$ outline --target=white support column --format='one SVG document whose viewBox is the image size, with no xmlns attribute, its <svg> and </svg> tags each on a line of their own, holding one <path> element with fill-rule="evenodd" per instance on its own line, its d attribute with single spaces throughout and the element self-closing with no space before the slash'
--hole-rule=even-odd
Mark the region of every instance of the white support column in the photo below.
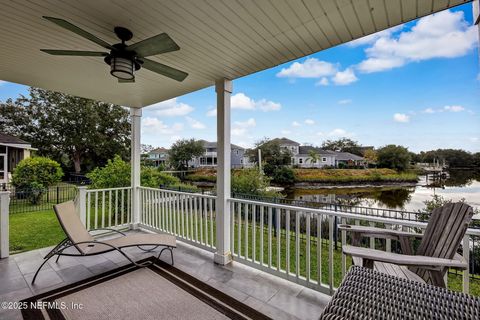
<svg viewBox="0 0 480 320">
<path fill-rule="evenodd" d="M 132 221 L 134 229 L 138 228 L 140 221 L 141 212 L 140 211 L 140 172 L 141 168 L 140 164 L 141 142 L 140 138 L 141 136 L 141 122 L 142 110 L 138 108 L 130 108 L 131 122 L 131 175 L 132 197 Z"/>
<path fill-rule="evenodd" d="M 230 221 L 231 217 L 229 204 L 227 200 L 231 195 L 231 163 L 230 120 L 230 104 L 232 89 L 232 84 L 231 80 L 223 79 L 217 81 L 215 85 L 217 98 L 217 186 L 216 223 L 216 251 L 214 257 L 214 262 L 218 264 L 225 265 L 232 261 L 232 256 L 230 250 Z"/>
<path fill-rule="evenodd" d="M 0 259 L 9 257 L 9 203 L 10 199 L 9 196 L 10 192 L 6 191 L 2 191 L 0 194 Z"/>
</svg>

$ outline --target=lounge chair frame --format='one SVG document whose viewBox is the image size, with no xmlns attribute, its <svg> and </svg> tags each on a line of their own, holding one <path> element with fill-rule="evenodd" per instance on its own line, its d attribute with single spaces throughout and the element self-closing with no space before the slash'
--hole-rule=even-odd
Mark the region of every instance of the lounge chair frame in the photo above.
<svg viewBox="0 0 480 320">
<path fill-rule="evenodd" d="M 118 252 L 134 265 L 140 267 L 144 267 L 152 265 L 155 262 L 152 260 L 141 263 L 137 263 L 124 252 L 122 250 L 123 248 L 136 247 L 145 252 L 151 252 L 160 247 L 164 247 L 155 259 L 160 260 L 162 253 L 166 250 L 170 251 L 171 260 L 171 264 L 173 267 L 174 263 L 173 250 L 175 247 L 163 244 L 150 243 L 140 244 L 135 244 L 118 247 L 106 242 L 96 240 L 88 241 L 75 242 L 70 238 L 68 232 L 59 217 L 59 221 L 62 228 L 67 235 L 67 237 L 54 247 L 50 252 L 45 255 L 44 260 L 36 271 L 31 283 L 33 285 L 41 269 L 52 257 L 57 256 L 56 262 L 58 262 L 61 256 L 69 256 L 78 257 L 93 256 L 114 251 Z M 81 251 L 77 245 L 88 244 L 92 246 L 97 245 L 103 245 L 109 247 L 104 250 L 98 251 L 91 253 Z M 110 228 L 99 228 L 86 231 L 90 234 L 92 232 L 102 230 L 110 232 L 114 232 L 123 236 L 127 236 L 126 234 L 118 230 Z M 75 248 L 78 253 L 72 252 L 66 252 L 64 251 L 71 248 Z M 148 249 L 142 247 L 153 247 Z M 57 208 L 55 208 L 56 213 Z"/>
</svg>

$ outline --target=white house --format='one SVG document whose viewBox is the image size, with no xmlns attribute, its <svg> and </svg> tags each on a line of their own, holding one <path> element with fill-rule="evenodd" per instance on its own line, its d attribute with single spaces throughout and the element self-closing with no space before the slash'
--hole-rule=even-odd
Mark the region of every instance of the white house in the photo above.
<svg viewBox="0 0 480 320">
<path fill-rule="evenodd" d="M 168 157 L 168 149 L 161 147 L 162 148 L 157 148 L 147 153 L 147 158 L 146 158 L 150 164 L 152 164 L 156 167 L 163 165 L 163 166 L 167 165 Z"/>
<path fill-rule="evenodd" d="M 202 155 L 193 159 L 189 162 L 189 167 L 199 168 L 200 167 L 217 167 L 217 142 L 211 142 L 204 140 L 200 140 L 203 144 L 205 151 Z M 231 144 L 231 168 L 241 168 L 248 165 L 248 157 L 245 156 L 245 149 L 237 145 Z"/>
<path fill-rule="evenodd" d="M 31 144 L 17 137 L 11 136 L 6 134 L 0 133 L 0 184 L 9 182 L 11 178 L 11 174 L 19 162 L 24 159 L 30 157 L 31 151 L 36 149 L 31 147 Z"/>
<path fill-rule="evenodd" d="M 281 149 L 288 150 L 292 155 L 291 164 L 303 168 L 315 168 L 332 167 L 355 166 L 361 166 L 365 164 L 364 158 L 347 152 L 340 152 L 323 149 L 311 146 L 301 146 L 300 143 L 294 141 L 284 137 L 272 139 L 271 141 L 278 143 Z M 312 161 L 310 154 L 312 150 L 317 154 L 319 159 L 316 161 Z"/>
</svg>

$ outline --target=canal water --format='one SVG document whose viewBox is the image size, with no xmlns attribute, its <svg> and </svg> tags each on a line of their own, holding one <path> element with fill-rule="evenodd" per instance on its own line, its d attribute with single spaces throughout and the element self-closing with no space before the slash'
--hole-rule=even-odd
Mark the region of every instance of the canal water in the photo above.
<svg viewBox="0 0 480 320">
<path fill-rule="evenodd" d="M 465 170 L 451 171 L 449 177 L 445 179 L 431 179 L 421 175 L 420 180 L 416 186 L 388 186 L 384 187 L 370 186 L 334 187 L 325 187 L 310 189 L 292 188 L 284 191 L 286 198 L 306 201 L 323 202 L 337 202 L 357 206 L 362 206 L 387 209 L 393 209 L 409 211 L 415 211 L 425 208 L 424 201 L 431 200 L 434 195 L 441 196 L 446 199 L 450 199 L 454 201 L 459 201 L 463 199 L 475 209 L 480 209 L 480 172 L 476 172 Z"/>
</svg>

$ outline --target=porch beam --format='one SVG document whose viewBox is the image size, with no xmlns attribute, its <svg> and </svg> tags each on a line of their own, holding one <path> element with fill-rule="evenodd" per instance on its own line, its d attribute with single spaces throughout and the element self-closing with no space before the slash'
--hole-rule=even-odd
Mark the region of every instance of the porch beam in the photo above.
<svg viewBox="0 0 480 320">
<path fill-rule="evenodd" d="M 230 112 L 231 106 L 232 80 L 222 79 L 215 82 L 215 86 L 217 98 L 217 181 L 216 185 L 217 189 L 216 218 L 216 251 L 214 257 L 214 262 L 218 264 L 225 265 L 232 261 L 232 257 L 230 249 L 230 221 L 231 217 L 228 199 L 231 195 L 231 144 L 230 140 L 231 126 L 231 121 Z"/>
<path fill-rule="evenodd" d="M 132 206 L 131 210 L 132 214 L 132 228 L 137 229 L 139 225 L 140 221 L 141 210 L 140 203 L 140 173 L 141 167 L 140 163 L 141 145 L 141 124 L 142 110 L 139 108 L 130 108 L 131 122 L 131 176 L 132 198 Z"/>
</svg>

